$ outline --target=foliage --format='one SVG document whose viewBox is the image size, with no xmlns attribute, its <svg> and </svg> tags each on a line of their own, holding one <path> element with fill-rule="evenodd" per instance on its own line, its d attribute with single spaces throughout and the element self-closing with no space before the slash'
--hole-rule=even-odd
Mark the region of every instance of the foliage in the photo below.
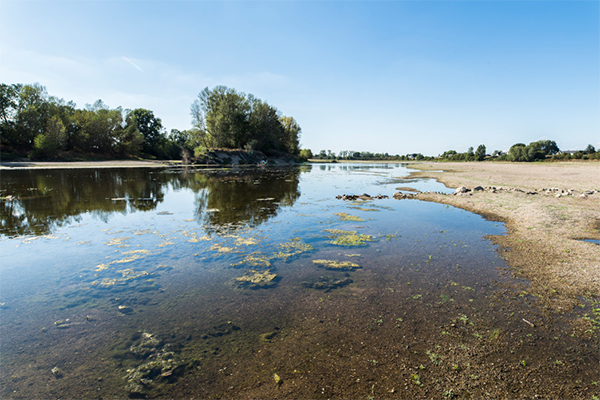
<svg viewBox="0 0 600 400">
<path fill-rule="evenodd" d="M 298 123 L 291 117 L 284 116 L 274 107 L 250 94 L 241 93 L 225 86 L 217 86 L 211 90 L 207 87 L 201 91 L 191 107 L 192 122 L 194 127 L 189 138 L 188 144 L 194 149 L 196 154 L 201 153 L 209 148 L 219 148 L 257 150 L 267 153 L 281 151 L 294 155 L 299 155 L 299 140 L 301 129 Z"/>
<path fill-rule="evenodd" d="M 485 159 L 486 155 L 486 146 L 482 144 L 480 145 L 479 145 L 474 155 L 476 161 L 482 161 Z"/>
</svg>

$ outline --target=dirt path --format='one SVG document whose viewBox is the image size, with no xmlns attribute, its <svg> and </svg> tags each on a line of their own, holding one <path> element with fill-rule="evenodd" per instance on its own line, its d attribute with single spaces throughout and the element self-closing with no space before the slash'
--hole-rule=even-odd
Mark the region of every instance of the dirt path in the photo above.
<svg viewBox="0 0 600 400">
<path fill-rule="evenodd" d="M 435 193 L 420 193 L 418 199 L 447 204 L 478 213 L 506 223 L 509 235 L 492 237 L 495 242 L 505 248 L 504 257 L 509 265 L 517 270 L 518 274 L 531 280 L 533 288 L 545 305 L 554 310 L 565 309 L 576 302 L 576 297 L 585 294 L 596 296 L 600 295 L 600 246 L 581 239 L 600 239 L 600 163 L 593 162 L 548 163 L 426 163 L 411 165 L 416 171 L 410 177 L 427 177 L 434 178 L 453 188 L 464 186 L 471 189 L 481 185 L 486 190 L 469 192 L 462 195 L 447 195 Z"/>
</svg>

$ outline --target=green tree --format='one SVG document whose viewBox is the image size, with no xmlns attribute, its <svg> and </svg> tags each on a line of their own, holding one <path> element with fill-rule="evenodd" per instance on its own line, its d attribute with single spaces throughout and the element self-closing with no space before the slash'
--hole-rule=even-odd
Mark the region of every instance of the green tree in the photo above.
<svg viewBox="0 0 600 400">
<path fill-rule="evenodd" d="M 301 151 L 300 149 L 299 157 L 304 160 L 312 159 L 313 158 L 313 154 L 311 150 L 309 149 L 302 149 Z"/>
<path fill-rule="evenodd" d="M 594 154 L 596 151 L 595 147 L 591 144 L 588 144 L 585 150 L 585 153 L 589 155 L 592 154 Z"/>
<path fill-rule="evenodd" d="M 279 119 L 283 127 L 282 150 L 290 154 L 297 155 L 299 152 L 299 141 L 301 130 L 300 126 L 297 122 L 293 117 L 281 116 Z"/>
<path fill-rule="evenodd" d="M 482 144 L 480 145 L 479 145 L 475 153 L 475 160 L 478 161 L 482 161 L 485 159 L 486 153 L 486 146 Z"/>
<path fill-rule="evenodd" d="M 138 108 L 131 112 L 138 130 L 143 136 L 144 140 L 142 150 L 145 153 L 160 157 L 164 156 L 164 147 L 166 143 L 165 131 L 162 125 L 161 119 L 156 117 L 152 111 L 146 109 Z"/>
<path fill-rule="evenodd" d="M 204 136 L 203 141 L 211 147 L 227 148 L 242 147 L 248 142 L 248 121 L 250 110 L 250 105 L 244 93 L 238 93 L 233 89 L 228 88 L 225 86 L 218 86 L 209 91 L 208 87 L 201 91 L 191 108 L 193 123 L 195 127 L 203 132 Z"/>
<path fill-rule="evenodd" d="M 518 143 L 511 146 L 511 147 L 509 151 L 508 157 L 510 161 L 522 162 L 525 161 L 530 161 L 528 152 L 525 144 L 523 143 Z"/>
</svg>

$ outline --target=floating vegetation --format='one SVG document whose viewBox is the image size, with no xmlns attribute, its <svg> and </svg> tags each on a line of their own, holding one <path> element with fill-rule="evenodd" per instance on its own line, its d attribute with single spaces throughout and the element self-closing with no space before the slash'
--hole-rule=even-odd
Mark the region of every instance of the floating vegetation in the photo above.
<svg viewBox="0 0 600 400">
<path fill-rule="evenodd" d="M 163 242 L 157 245 L 157 247 L 165 247 L 170 245 L 174 245 L 174 242 L 172 241 L 166 241 L 164 242 Z"/>
<path fill-rule="evenodd" d="M 205 235 L 200 237 L 196 236 L 194 236 L 187 242 L 195 243 L 201 241 L 209 241 L 212 239 L 207 235 Z"/>
<path fill-rule="evenodd" d="M 211 213 L 214 212 L 220 212 L 220 210 L 216 208 L 209 208 L 211 209 L 206 209 L 203 211 Z"/>
<path fill-rule="evenodd" d="M 326 292 L 332 291 L 331 290 L 343 287 L 353 282 L 350 278 L 346 277 L 341 279 L 336 279 L 328 275 L 324 276 L 320 276 L 316 281 L 304 281 L 299 284 L 306 288 L 310 288 L 314 289 L 323 290 Z"/>
<path fill-rule="evenodd" d="M 313 260 L 314 264 L 320 265 L 327 269 L 338 270 L 352 270 L 361 267 L 357 264 L 348 261 L 326 260 Z"/>
<path fill-rule="evenodd" d="M 92 242 L 90 241 L 80 241 L 75 244 L 79 245 L 91 245 Z"/>
<path fill-rule="evenodd" d="M 141 235 L 153 233 L 152 232 L 150 229 L 145 229 L 143 230 L 139 230 L 132 232 L 136 235 Z"/>
<path fill-rule="evenodd" d="M 355 207 L 351 207 L 351 208 L 363 211 L 370 212 L 374 212 L 381 211 L 380 209 L 374 208 L 369 208 Z"/>
<path fill-rule="evenodd" d="M 330 233 L 329 238 L 332 239 L 329 243 L 342 246 L 359 246 L 363 245 L 367 242 L 372 241 L 372 235 L 359 234 L 355 231 L 346 231 L 335 229 L 325 229 L 326 232 Z"/>
<path fill-rule="evenodd" d="M 263 267 L 267 268 L 271 267 L 271 263 L 269 261 L 268 257 L 263 254 L 259 252 L 255 252 L 245 256 L 240 262 L 230 265 L 235 266 L 245 265 L 257 267 Z"/>
<path fill-rule="evenodd" d="M 159 215 L 173 215 L 173 212 L 166 211 L 162 211 L 157 213 Z"/>
<path fill-rule="evenodd" d="M 219 252 L 220 253 L 230 253 L 234 251 L 234 248 L 230 247 L 223 246 L 217 243 L 216 243 L 211 246 L 210 250 L 215 250 Z"/>
<path fill-rule="evenodd" d="M 279 244 L 278 249 L 281 249 L 274 254 L 274 258 L 282 258 L 287 261 L 289 257 L 304 253 L 310 251 L 314 250 L 313 246 L 302 242 L 302 240 L 298 237 L 291 239 L 287 242 Z"/>
<path fill-rule="evenodd" d="M 237 239 L 236 237 L 235 244 L 238 246 L 247 245 L 245 246 L 251 245 L 255 245 L 259 242 L 255 239 L 250 237 L 251 238 L 246 238 L 238 237 Z"/>
<path fill-rule="evenodd" d="M 123 270 L 115 271 L 123 276 L 120 278 L 105 278 L 100 281 L 95 281 L 91 282 L 92 286 L 100 285 L 102 287 L 108 287 L 116 285 L 118 283 L 124 283 L 128 281 L 136 279 L 141 277 L 151 275 L 145 271 L 135 271 L 132 269 L 125 269 Z"/>
<path fill-rule="evenodd" d="M 104 242 L 105 245 L 110 246 L 126 247 L 130 247 L 131 246 L 125 243 L 132 237 L 117 237 L 115 238 L 111 238 L 108 242 Z"/>
<path fill-rule="evenodd" d="M 275 279 L 278 274 L 270 273 L 270 269 L 263 272 L 252 270 L 248 270 L 244 276 L 236 278 L 236 282 L 238 287 L 243 288 L 248 288 L 255 289 L 260 288 L 269 287 L 275 284 Z"/>
<path fill-rule="evenodd" d="M 344 256 L 351 257 L 359 257 L 362 255 L 360 254 L 347 254 Z"/>
<path fill-rule="evenodd" d="M 115 260 L 109 263 L 110 264 L 123 263 L 127 263 L 135 261 L 135 260 L 143 258 L 142 256 L 135 254 L 127 258 L 118 260 Z"/>
<path fill-rule="evenodd" d="M 365 220 L 357 216 L 354 216 L 347 213 L 341 212 L 337 213 L 335 213 L 333 214 L 337 216 L 343 221 L 348 221 L 361 222 L 365 221 Z"/>
<path fill-rule="evenodd" d="M 106 270 L 110 267 L 108 265 L 104 264 L 99 264 L 98 266 L 97 264 L 95 271 L 98 272 L 105 270 Z"/>
</svg>

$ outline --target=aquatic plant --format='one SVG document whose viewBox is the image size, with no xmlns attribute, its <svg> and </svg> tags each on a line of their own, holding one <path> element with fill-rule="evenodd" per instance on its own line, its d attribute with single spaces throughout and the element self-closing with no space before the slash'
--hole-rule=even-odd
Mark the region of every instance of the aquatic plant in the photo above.
<svg viewBox="0 0 600 400">
<path fill-rule="evenodd" d="M 275 283 L 274 281 L 278 274 L 270 273 L 270 269 L 263 272 L 253 270 L 249 270 L 246 274 L 240 277 L 236 278 L 238 286 L 243 288 L 247 287 L 252 288 L 267 287 L 272 285 Z"/>
<path fill-rule="evenodd" d="M 346 231 L 335 229 L 325 229 L 325 231 L 329 233 L 329 238 L 332 239 L 329 243 L 342 246 L 359 246 L 363 245 L 367 242 L 372 241 L 372 236 L 364 234 L 359 234 L 355 231 Z"/>
<path fill-rule="evenodd" d="M 347 213 L 341 212 L 337 213 L 335 213 L 333 214 L 337 216 L 343 221 L 348 221 L 361 222 L 365 221 L 365 220 L 357 216 L 354 216 Z"/>
<path fill-rule="evenodd" d="M 269 261 L 268 257 L 263 254 L 259 252 L 254 252 L 245 256 L 242 260 L 237 263 L 231 264 L 231 266 L 237 266 L 246 264 L 247 265 L 257 267 L 264 267 L 266 268 L 271 267 L 271 263 Z"/>
<path fill-rule="evenodd" d="M 323 260 L 319 259 L 320 260 L 313 260 L 313 263 L 319 265 L 323 266 L 324 268 L 336 270 L 352 270 L 360 267 L 359 265 L 348 261 L 327 260 Z"/>
<path fill-rule="evenodd" d="M 274 254 L 273 258 L 282 258 L 287 261 L 288 258 L 297 255 L 314 250 L 313 246 L 309 244 L 303 243 L 299 237 L 291 239 L 287 242 L 279 244 L 278 247 L 279 251 Z"/>
</svg>

